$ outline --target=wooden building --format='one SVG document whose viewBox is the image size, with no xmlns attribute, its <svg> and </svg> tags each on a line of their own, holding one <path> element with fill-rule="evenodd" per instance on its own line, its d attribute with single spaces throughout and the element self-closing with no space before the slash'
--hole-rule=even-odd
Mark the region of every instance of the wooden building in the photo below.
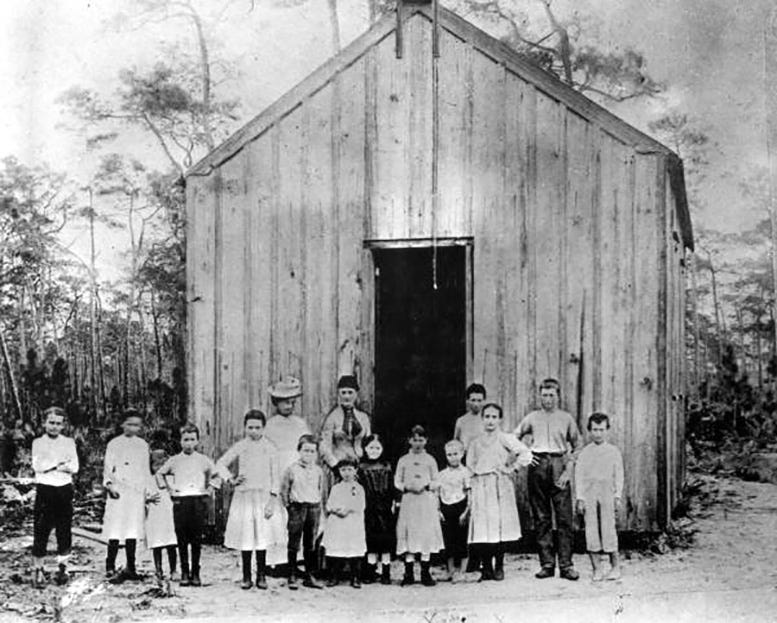
<svg viewBox="0 0 777 623">
<path fill-rule="evenodd" d="M 548 375 L 561 380 L 563 406 L 578 416 L 581 429 L 590 410 L 601 409 L 613 415 L 612 440 L 622 449 L 626 464 L 626 512 L 620 528 L 647 532 L 665 524 L 683 481 L 683 259 L 693 243 L 680 160 L 674 153 L 536 67 L 465 20 L 440 7 L 436 27 L 432 7 L 415 6 L 386 17 L 245 126 L 187 173 L 187 206 L 190 409 L 212 451 L 221 451 L 242 432 L 242 415 L 248 407 L 269 408 L 266 387 L 285 373 L 300 377 L 305 391 L 297 408 L 315 430 L 334 401 L 337 375 L 352 371 L 360 377 L 363 405 L 373 415 L 374 427 L 392 438 L 390 450 L 396 456 L 411 422 L 426 422 L 435 453 L 452 433 L 454 419 L 464 411 L 463 390 L 469 381 L 484 381 L 491 399 L 503 405 L 509 430 L 536 404 L 536 385 Z"/>
</svg>

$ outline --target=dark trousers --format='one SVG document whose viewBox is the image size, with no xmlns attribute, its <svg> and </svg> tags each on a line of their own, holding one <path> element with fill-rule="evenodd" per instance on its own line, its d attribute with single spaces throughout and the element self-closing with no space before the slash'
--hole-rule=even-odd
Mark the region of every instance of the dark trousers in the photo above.
<svg viewBox="0 0 777 623">
<path fill-rule="evenodd" d="M 573 511 L 571 487 L 568 483 L 564 488 L 557 487 L 556 482 L 568 461 L 565 456 L 537 454 L 540 463 L 529 467 L 528 476 L 528 487 L 531 506 L 533 511 L 540 563 L 543 568 L 554 568 L 557 553 L 559 568 L 564 569 L 572 566 Z M 557 552 L 554 544 L 552 525 L 552 515 L 555 511 L 558 545 Z"/>
<path fill-rule="evenodd" d="M 320 504 L 315 503 L 297 503 L 291 502 L 287 508 L 288 514 L 288 549 L 298 551 L 301 541 L 306 552 L 315 550 L 315 542 L 319 526 L 321 509 Z"/>
<path fill-rule="evenodd" d="M 440 503 L 440 510 L 443 516 L 443 520 L 441 525 L 446 557 L 453 558 L 456 564 L 461 563 L 462 559 L 467 557 L 468 523 L 461 525 L 460 520 L 461 515 L 467 508 L 467 498 L 453 504 Z"/>
<path fill-rule="evenodd" d="M 199 575 L 202 537 L 207 511 L 207 496 L 182 496 L 172 498 L 174 523 L 180 557 L 182 574 L 189 571 L 189 546 L 191 549 L 191 572 Z"/>
<path fill-rule="evenodd" d="M 55 486 L 37 484 L 34 511 L 34 532 L 32 553 L 35 558 L 45 557 L 49 538 L 52 530 L 55 530 L 58 555 L 65 555 L 70 552 L 72 540 L 71 529 L 73 510 L 73 485 Z"/>
</svg>

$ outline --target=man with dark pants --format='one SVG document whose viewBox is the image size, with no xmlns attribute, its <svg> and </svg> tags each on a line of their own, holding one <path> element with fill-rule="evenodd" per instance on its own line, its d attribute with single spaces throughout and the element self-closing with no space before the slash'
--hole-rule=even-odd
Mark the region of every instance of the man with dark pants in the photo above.
<svg viewBox="0 0 777 623">
<path fill-rule="evenodd" d="M 560 385 L 555 379 L 545 379 L 540 385 L 540 399 L 542 408 L 528 414 L 521 422 L 515 432 L 519 439 L 531 436 L 530 446 L 536 459 L 529 467 L 528 478 L 529 497 L 534 515 L 536 536 L 541 567 L 535 577 L 542 579 L 554 576 L 557 556 L 561 578 L 573 581 L 579 579 L 579 573 L 574 569 L 572 559 L 573 527 L 573 508 L 570 481 L 574 468 L 574 460 L 581 447 L 581 437 L 576 423 L 569 413 L 558 408 Z M 552 526 L 553 513 L 555 513 L 557 532 L 557 547 L 554 546 Z"/>
</svg>

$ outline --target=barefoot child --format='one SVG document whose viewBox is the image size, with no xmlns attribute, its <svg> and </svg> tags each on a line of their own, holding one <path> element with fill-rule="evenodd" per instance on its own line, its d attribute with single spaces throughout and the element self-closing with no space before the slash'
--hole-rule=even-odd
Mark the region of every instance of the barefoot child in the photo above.
<svg viewBox="0 0 777 623">
<path fill-rule="evenodd" d="M 446 443 L 445 450 L 448 466 L 440 472 L 439 477 L 440 518 L 447 563 L 447 574 L 446 581 L 460 581 L 462 561 L 467 558 L 467 544 L 470 504 L 470 473 L 468 468 L 462 465 L 464 450 L 462 443 L 455 439 Z"/>
<path fill-rule="evenodd" d="M 334 586 L 338 584 L 338 574 L 345 562 L 349 562 L 351 587 L 361 588 L 361 561 L 366 551 L 364 512 L 366 503 L 364 489 L 356 480 L 357 460 L 351 456 L 340 460 L 335 469 L 341 481 L 331 487 L 327 503 L 327 518 L 323 539 L 323 543 L 327 556 L 331 558 L 331 576 L 327 586 Z"/>
<path fill-rule="evenodd" d="M 181 452 L 167 460 L 157 473 L 168 478 L 173 506 L 173 515 L 181 565 L 181 576 L 180 585 L 198 587 L 202 585 L 200 577 L 200 563 L 202 534 L 207 511 L 207 500 L 212 489 L 219 486 L 216 466 L 211 459 L 196 451 L 199 440 L 199 430 L 194 424 L 187 424 L 180 428 L 180 437 Z M 191 548 L 191 559 L 188 557 Z"/>
<path fill-rule="evenodd" d="M 375 433 L 364 438 L 362 442 L 364 453 L 359 467 L 358 478 L 364 488 L 366 498 L 365 521 L 368 569 L 364 579 L 367 584 L 377 580 L 379 556 L 381 565 L 380 582 L 385 585 L 390 584 L 390 574 L 391 554 L 396 546 L 395 522 L 393 509 L 396 495 L 393 483 L 393 473 L 390 464 L 382 458 L 384 448 L 381 438 Z"/>
<path fill-rule="evenodd" d="M 276 447 L 264 437 L 265 415 L 261 410 L 251 409 L 244 415 L 244 427 L 245 437 L 230 447 L 217 463 L 221 475 L 235 485 L 224 537 L 224 546 L 241 551 L 243 580 L 240 588 L 247 589 L 252 588 L 251 567 L 252 552 L 256 554 L 256 587 L 263 590 L 267 589 L 265 568 L 266 564 L 266 554 L 271 532 L 269 522 L 279 505 L 278 496 L 280 478 Z M 236 462 L 237 473 L 234 477 L 227 466 Z"/>
<path fill-rule="evenodd" d="M 33 585 L 41 589 L 45 583 L 44 566 L 47 544 L 52 528 L 56 531 L 58 571 L 55 576 L 55 582 L 60 585 L 65 584 L 68 580 L 66 566 L 71 546 L 71 525 L 73 509 L 73 492 L 72 475 L 78 472 L 79 466 L 74 440 L 61 434 L 64 424 L 65 412 L 61 407 L 48 407 L 44 414 L 44 435 L 34 440 L 32 444 L 32 466 L 35 473 L 36 491 L 34 514 L 34 529 L 33 552 L 34 572 Z"/>
<path fill-rule="evenodd" d="M 488 403 L 481 411 L 484 432 L 470 444 L 467 454 L 467 465 L 471 472 L 471 511 L 468 540 L 470 545 L 470 551 L 477 550 L 482 564 L 480 580 L 504 580 L 503 564 L 505 543 L 518 540 L 521 536 L 514 484 L 511 474 L 517 465 L 526 466 L 532 462 L 532 452 L 513 435 L 506 434 L 499 429 L 504 412 L 498 404 Z"/>
<path fill-rule="evenodd" d="M 165 478 L 158 474 L 159 469 L 164 465 L 169 457 L 166 450 L 162 448 L 158 448 L 151 451 L 151 469 L 153 476 L 150 482 L 149 489 L 150 493 L 146 509 L 145 526 L 145 533 L 146 547 L 152 550 L 156 579 L 160 586 L 164 579 L 163 566 L 163 554 L 166 550 L 170 573 L 169 578 L 173 579 L 177 564 L 177 540 L 175 532 L 173 513 L 173 504 Z"/>
<path fill-rule="evenodd" d="M 436 492 L 438 473 L 438 469 L 435 459 L 424 451 L 428 437 L 423 426 L 417 425 L 412 428 L 409 439 L 410 451 L 398 460 L 394 481 L 395 487 L 402 495 L 400 509 L 396 527 L 397 539 L 397 554 L 405 556 L 405 572 L 401 585 L 406 586 L 414 583 L 413 566 L 416 554 L 420 554 L 421 566 L 421 581 L 424 586 L 432 586 L 436 584 L 430 573 L 430 555 L 441 550 L 443 546 L 442 535 L 437 512 L 438 505 Z"/>
<path fill-rule="evenodd" d="M 151 477 L 149 466 L 150 458 L 148 443 L 139 437 L 143 421 L 140 412 L 130 408 L 123 413 L 122 434 L 114 438 L 107 444 L 105 452 L 103 482 L 107 495 L 104 515 L 102 537 L 108 541 L 108 549 L 106 563 L 106 576 L 113 582 L 118 583 L 128 580 L 135 581 L 139 579 L 136 569 L 135 559 L 138 540 L 144 537 L 145 504 L 148 493 L 147 487 Z M 120 574 L 116 573 L 115 565 L 120 541 L 124 541 L 126 560 L 126 565 Z"/>
<path fill-rule="evenodd" d="M 288 586 L 290 590 L 298 590 L 296 560 L 301 540 L 304 548 L 305 575 L 302 586 L 319 589 L 324 587 L 313 575 L 316 558 L 315 541 L 318 533 L 324 488 L 324 475 L 320 466 L 316 463 L 318 456 L 318 442 L 312 435 L 304 434 L 299 439 L 297 447 L 299 459 L 287 468 L 283 475 L 280 490 L 280 497 L 288 513 Z"/>
<path fill-rule="evenodd" d="M 615 521 L 622 494 L 624 475 L 622 457 L 618 448 L 606 441 L 607 433 L 610 427 L 609 418 L 605 413 L 592 413 L 589 418 L 587 427 L 593 440 L 581 452 L 575 468 L 575 485 L 578 512 L 585 515 L 585 525 L 586 547 L 592 564 L 594 581 L 619 579 L 621 574 L 618 553 L 618 540 Z M 600 553 L 608 554 L 611 568 L 606 577 L 602 571 Z"/>
</svg>

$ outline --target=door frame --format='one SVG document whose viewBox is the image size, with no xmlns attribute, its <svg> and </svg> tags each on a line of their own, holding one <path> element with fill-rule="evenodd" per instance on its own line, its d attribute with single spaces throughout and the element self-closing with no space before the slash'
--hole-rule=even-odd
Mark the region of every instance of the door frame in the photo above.
<svg viewBox="0 0 777 623">
<path fill-rule="evenodd" d="M 474 372 L 474 237 L 444 237 L 439 238 L 373 239 L 365 239 L 363 243 L 363 265 L 365 269 L 362 278 L 362 351 L 369 361 L 362 369 L 360 382 L 362 386 L 362 401 L 369 412 L 373 412 L 375 403 L 375 373 L 376 355 L 375 351 L 377 294 L 375 286 L 376 270 L 373 251 L 384 249 L 405 249 L 443 247 L 465 247 L 465 363 L 466 383 L 471 382 Z"/>
</svg>

